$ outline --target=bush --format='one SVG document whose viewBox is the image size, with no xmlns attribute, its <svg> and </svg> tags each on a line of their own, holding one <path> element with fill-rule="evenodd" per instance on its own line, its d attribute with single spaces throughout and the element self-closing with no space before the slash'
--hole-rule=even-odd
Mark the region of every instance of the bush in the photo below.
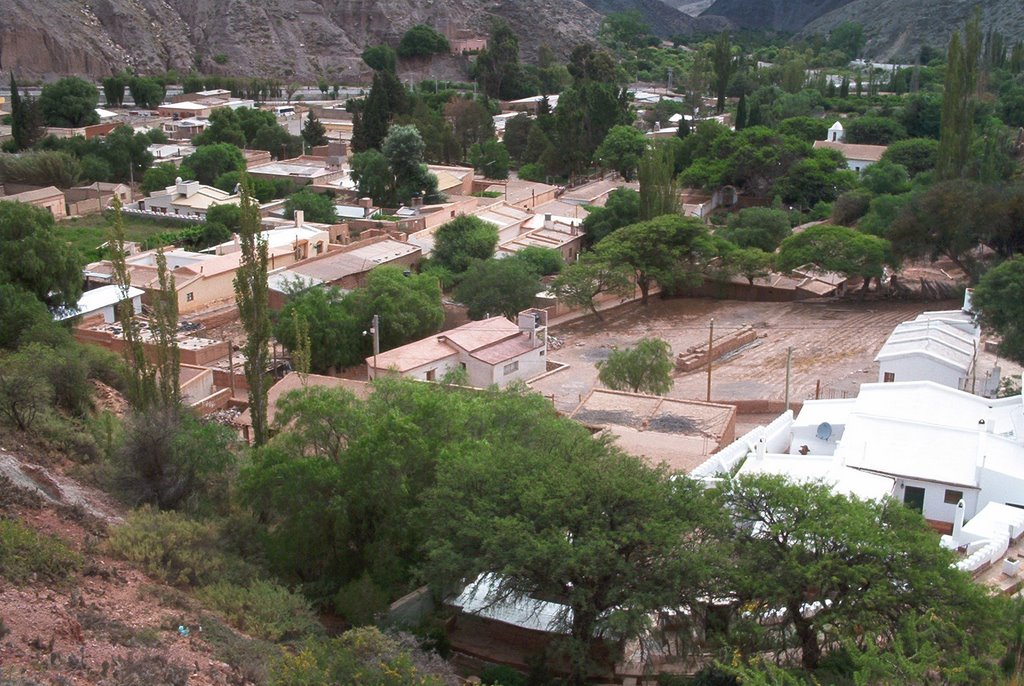
<svg viewBox="0 0 1024 686">
<path fill-rule="evenodd" d="M 25 583 L 36 576 L 52 582 L 63 581 L 80 568 L 82 560 L 80 555 L 67 547 L 61 540 L 56 537 L 37 533 L 19 521 L 0 518 L 0 576 L 10 582 L 17 584 Z"/>
<path fill-rule="evenodd" d="M 545 182 L 547 177 L 543 165 L 536 163 L 529 163 L 521 166 L 518 171 L 518 177 L 523 180 L 534 182 Z"/>
<path fill-rule="evenodd" d="M 131 654 L 125 659 L 115 659 L 110 677 L 102 682 L 107 686 L 150 686 L 154 684 L 160 684 L 164 686 L 184 686 L 188 683 L 191 670 L 183 665 L 171 662 L 165 657 L 156 653 L 139 656 Z"/>
<path fill-rule="evenodd" d="M 260 580 L 245 587 L 224 581 L 202 588 L 198 593 L 199 598 L 212 609 L 222 614 L 231 625 L 253 636 L 272 641 L 297 638 L 318 632 L 319 624 L 308 603 L 304 598 L 274 583 Z"/>
<path fill-rule="evenodd" d="M 831 219 L 833 223 L 850 226 L 867 213 L 872 199 L 871 193 L 863 190 L 856 190 L 845 193 L 835 200 L 832 206 Z"/>
<path fill-rule="evenodd" d="M 354 626 L 367 625 L 375 623 L 377 616 L 388 608 L 388 597 L 385 591 L 375 584 L 368 574 L 364 573 L 359 579 L 350 582 L 340 588 L 334 597 L 335 610 Z"/>
<path fill-rule="evenodd" d="M 490 666 L 482 670 L 479 675 L 482 684 L 506 686 L 527 686 L 527 677 L 519 672 L 510 667 L 503 665 L 497 665 L 495 666 Z"/>
<path fill-rule="evenodd" d="M 214 522 L 196 520 L 175 512 L 162 512 L 149 508 L 143 508 L 130 514 L 125 524 L 114 531 L 110 538 L 111 549 L 117 554 L 139 565 L 155 579 L 173 585 L 200 585 L 223 581 L 245 583 L 255 577 L 255 570 L 247 563 L 226 553 L 218 527 Z"/>
</svg>

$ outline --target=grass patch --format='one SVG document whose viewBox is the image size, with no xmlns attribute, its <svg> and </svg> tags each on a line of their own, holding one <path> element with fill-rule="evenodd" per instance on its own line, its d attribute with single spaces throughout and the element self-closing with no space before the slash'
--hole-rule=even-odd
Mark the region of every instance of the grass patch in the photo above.
<svg viewBox="0 0 1024 686">
<path fill-rule="evenodd" d="M 150 508 L 143 508 L 130 514 L 125 524 L 114 531 L 110 538 L 110 544 L 113 551 L 128 560 L 138 564 L 149 574 L 158 580 L 173 585 L 197 586 L 223 581 L 245 583 L 257 577 L 257 569 L 236 555 L 225 552 L 224 532 L 218 522 L 193 519 L 181 513 L 170 511 L 161 512 Z"/>
<path fill-rule="evenodd" d="M 113 221 L 112 212 L 97 214 L 62 221 L 58 225 L 59 231 L 65 238 L 83 257 L 85 263 L 101 259 L 105 256 L 99 247 L 107 241 L 108 233 Z M 123 215 L 123 222 L 126 240 L 141 243 L 161 233 L 184 228 L 190 224 L 181 221 L 156 219 Z"/>
<path fill-rule="evenodd" d="M 16 584 L 25 583 L 35 576 L 53 582 L 64 581 L 81 567 L 82 559 L 80 555 L 69 548 L 57 537 L 39 534 L 18 521 L 6 519 L 0 521 L 0 577 Z"/>
<path fill-rule="evenodd" d="M 485 191 L 472 192 L 472 196 L 476 197 L 491 198 L 497 198 L 502 197 L 503 193 L 499 191 Z"/>
</svg>

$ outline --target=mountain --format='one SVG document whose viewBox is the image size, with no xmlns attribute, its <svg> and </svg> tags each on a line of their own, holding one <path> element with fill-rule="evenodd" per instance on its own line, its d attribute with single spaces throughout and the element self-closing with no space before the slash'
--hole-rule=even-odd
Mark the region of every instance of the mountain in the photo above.
<svg viewBox="0 0 1024 686">
<path fill-rule="evenodd" d="M 865 55 L 879 62 L 904 61 L 913 62 L 923 45 L 929 45 L 944 52 L 952 31 L 961 29 L 978 5 L 982 8 L 982 27 L 986 32 L 990 28 L 1001 32 L 1011 44 L 1018 40 L 1024 40 L 1024 5 L 1018 0 L 987 0 L 983 4 L 970 0 L 855 0 L 817 18 L 805 27 L 803 33 L 825 33 L 838 24 L 848 21 L 861 24 L 868 39 Z"/>
<path fill-rule="evenodd" d="M 738 27 L 753 30 L 770 30 L 791 33 L 799 31 L 810 22 L 851 2 L 851 0 L 714 0 L 716 1 L 701 14 L 701 18 L 715 17 L 724 17 Z M 900 4 L 900 0 L 889 0 L 884 4 L 896 6 Z"/>
<path fill-rule="evenodd" d="M 408 27 L 423 22 L 451 35 L 464 31 L 473 35 L 485 35 L 495 15 L 506 19 L 519 36 L 523 59 L 531 61 L 542 43 L 566 54 L 577 44 L 595 37 L 601 16 L 578 0 L 435 0 L 98 0 L 3 0 L 4 21 L 0 23 L 0 72 L 13 71 L 20 79 L 45 78 L 69 74 L 101 77 L 128 67 L 141 73 L 162 72 L 168 69 L 307 80 L 328 72 L 346 81 L 367 72 L 358 56 L 366 46 L 386 42 L 395 45 Z"/>
<path fill-rule="evenodd" d="M 697 17 L 716 1 L 714 0 L 660 0 L 665 4 L 691 16 Z"/>
<path fill-rule="evenodd" d="M 679 34 L 689 35 L 694 32 L 694 27 L 697 22 L 694 18 L 658 0 L 582 0 L 587 6 L 603 15 L 614 13 L 630 11 L 639 11 L 654 34 L 663 37 Z"/>
</svg>

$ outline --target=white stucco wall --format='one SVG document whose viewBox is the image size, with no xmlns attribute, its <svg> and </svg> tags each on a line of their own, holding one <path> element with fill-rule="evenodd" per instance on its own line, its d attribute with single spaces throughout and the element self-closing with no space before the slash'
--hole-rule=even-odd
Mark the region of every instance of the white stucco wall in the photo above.
<svg viewBox="0 0 1024 686">
<path fill-rule="evenodd" d="M 878 383 L 885 382 L 885 373 L 889 372 L 894 373 L 894 382 L 931 381 L 953 388 L 963 390 L 964 376 L 963 370 L 955 368 L 923 355 L 908 355 L 904 357 L 880 361 Z"/>
<path fill-rule="evenodd" d="M 944 503 L 946 489 L 962 492 L 965 505 L 965 516 L 970 519 L 978 510 L 978 490 L 971 488 L 918 480 L 897 478 L 894 492 L 898 500 L 903 501 L 906 485 L 925 489 L 923 515 L 926 519 L 951 523 L 955 520 L 956 508 L 956 503 L 948 504 Z"/>
</svg>

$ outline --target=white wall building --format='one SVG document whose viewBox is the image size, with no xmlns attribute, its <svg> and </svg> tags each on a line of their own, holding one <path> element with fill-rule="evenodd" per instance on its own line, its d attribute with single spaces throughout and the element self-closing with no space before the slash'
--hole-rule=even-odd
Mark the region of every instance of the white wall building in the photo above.
<svg viewBox="0 0 1024 686">
<path fill-rule="evenodd" d="M 213 187 L 201 184 L 197 181 L 184 181 L 179 178 L 174 185 L 168 187 L 162 191 L 157 191 L 138 202 L 138 209 L 155 213 L 190 217 L 203 218 L 212 206 L 226 204 L 239 205 L 240 195 L 225 192 Z"/>
<path fill-rule="evenodd" d="M 514 380 L 527 380 L 545 372 L 547 368 L 547 311 L 531 309 L 519 313 L 517 324 L 501 316 L 472 322 L 427 338 L 366 358 L 369 378 L 373 379 L 379 374 L 396 373 L 406 377 L 429 381 L 439 381 L 451 370 L 461 368 L 467 371 L 470 386 L 485 388 L 495 384 L 502 387 Z M 382 320 L 380 325 L 383 329 L 388 324 Z"/>
</svg>

